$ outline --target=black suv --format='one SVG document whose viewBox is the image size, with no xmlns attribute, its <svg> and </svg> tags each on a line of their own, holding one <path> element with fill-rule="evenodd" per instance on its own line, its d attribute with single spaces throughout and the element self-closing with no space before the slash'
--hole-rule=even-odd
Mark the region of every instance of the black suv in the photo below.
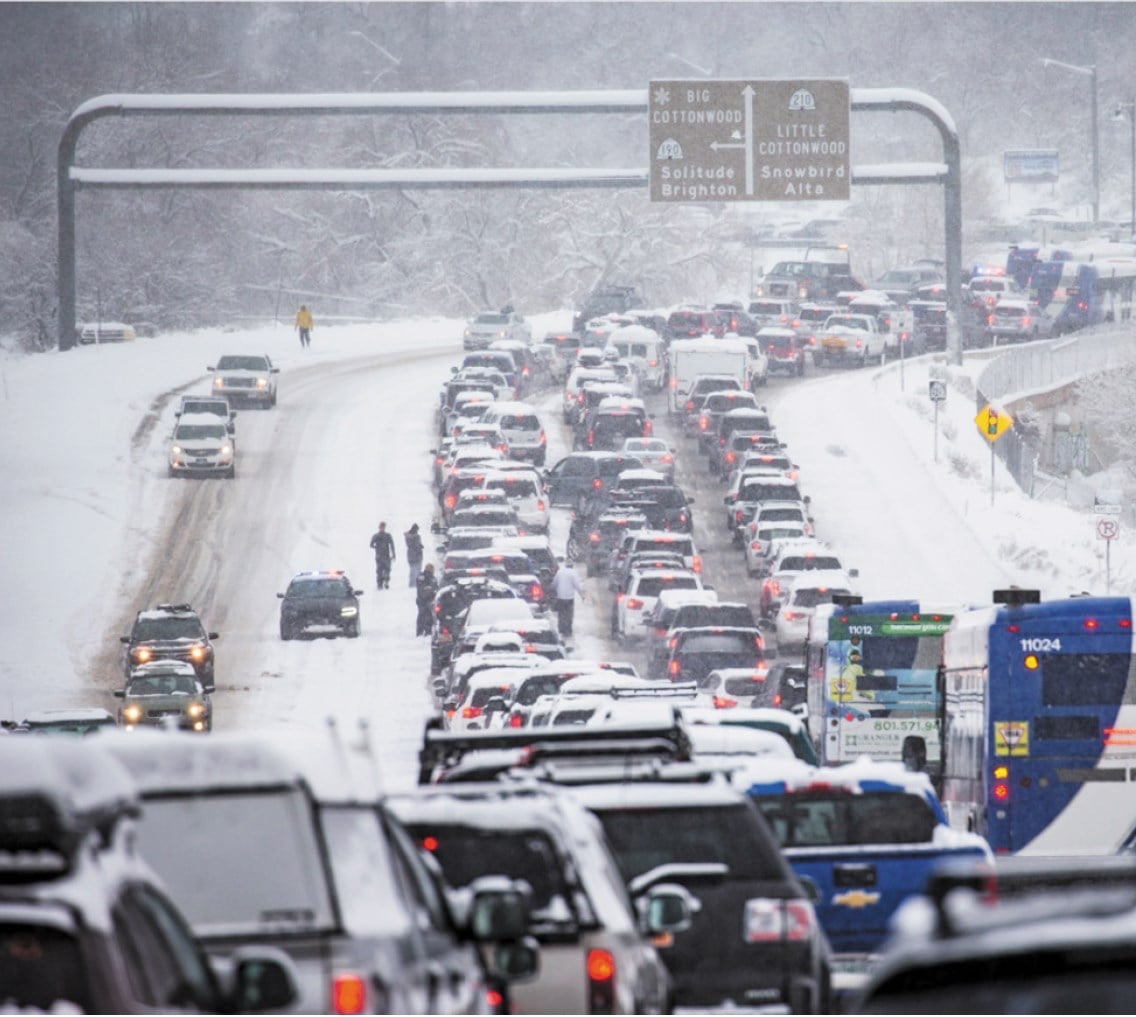
<svg viewBox="0 0 1136 1017">
<path fill-rule="evenodd" d="M 212 640 L 219 638 L 219 633 L 206 631 L 198 615 L 188 603 L 174 604 L 163 603 L 151 609 L 138 612 L 129 635 L 121 636 L 120 640 L 126 647 L 123 663 L 124 676 L 128 677 L 135 667 L 156 660 L 180 660 L 192 664 L 205 691 L 214 692 L 214 651 Z"/>
<path fill-rule="evenodd" d="M 634 286 L 619 286 L 613 285 L 595 289 L 586 299 L 583 305 L 573 318 L 573 333 L 582 334 L 588 321 L 594 318 L 613 313 L 623 313 L 643 306 L 643 301 Z"/>
<path fill-rule="evenodd" d="M 360 635 L 359 598 L 363 594 L 363 590 L 354 588 L 346 575 L 341 570 L 328 571 L 310 571 L 298 573 L 291 579 L 286 592 L 276 594 L 282 601 L 280 615 L 280 638 L 286 641 L 306 632 L 309 628 L 336 629 L 352 638 Z"/>
<path fill-rule="evenodd" d="M 796 1013 L 830 1013 L 831 1000 L 829 948 L 808 897 L 780 851 L 771 829 L 752 803 L 731 787 L 712 783 L 671 784 L 664 777 L 633 783 L 613 775 L 621 768 L 612 765 L 612 783 L 573 787 L 572 794 L 600 819 L 624 881 L 637 894 L 663 883 L 682 886 L 700 902 L 688 928 L 669 937 L 659 950 L 673 977 L 676 1008 L 777 1007 Z"/>
</svg>

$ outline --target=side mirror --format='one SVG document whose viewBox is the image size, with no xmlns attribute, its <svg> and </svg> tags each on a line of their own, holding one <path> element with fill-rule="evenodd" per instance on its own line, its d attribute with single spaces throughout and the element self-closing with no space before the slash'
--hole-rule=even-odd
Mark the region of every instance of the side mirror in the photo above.
<svg viewBox="0 0 1136 1017">
<path fill-rule="evenodd" d="M 220 634 L 217 632 L 209 632 L 207 634 L 209 639 L 212 640 L 220 638 Z"/>
<path fill-rule="evenodd" d="M 447 681 L 443 678 L 436 678 L 433 683 L 433 689 L 436 697 L 440 697 L 445 694 L 447 687 Z"/>
<path fill-rule="evenodd" d="M 530 980 L 540 971 L 540 949 L 538 941 L 533 937 L 527 936 L 518 941 L 497 944 L 488 952 L 487 965 L 492 976 L 507 982 L 518 982 Z"/>
<path fill-rule="evenodd" d="M 125 698 L 125 690 L 121 689 L 115 689 L 112 694 L 116 698 Z"/>
<path fill-rule="evenodd" d="M 354 589 L 352 592 L 354 596 L 358 597 L 364 595 L 365 590 L 359 589 Z"/>
<path fill-rule="evenodd" d="M 120 642 L 124 644 L 129 644 L 131 640 L 129 635 L 120 636 Z"/>
<path fill-rule="evenodd" d="M 848 570 L 848 575 L 852 578 L 856 578 L 860 575 L 858 569 L 854 568 Z"/>
<path fill-rule="evenodd" d="M 276 595 L 278 599 L 284 599 L 285 595 L 284 593 L 278 592 Z"/>
<path fill-rule="evenodd" d="M 702 910 L 702 902 L 683 885 L 666 883 L 653 886 L 645 896 L 638 898 L 636 902 L 642 928 L 649 935 L 682 932 L 690 928 L 694 914 Z"/>
<path fill-rule="evenodd" d="M 231 956 L 232 968 L 227 993 L 227 1011 L 239 1013 L 254 1013 L 275 1011 L 290 1007 L 299 999 L 297 974 L 292 958 L 283 951 L 273 947 L 261 945 L 237 949 Z"/>
<path fill-rule="evenodd" d="M 206 371 L 211 371 L 209 372 L 215 371 L 215 366 L 208 366 Z"/>
<path fill-rule="evenodd" d="M 525 936 L 529 925 L 531 898 L 527 885 L 501 876 L 486 876 L 475 880 L 470 887 L 472 898 L 469 913 L 468 928 L 474 940 L 480 942 L 518 940 Z"/>
<path fill-rule="evenodd" d="M 696 500 L 693 498 L 688 498 L 686 502 L 686 506 L 692 505 L 696 503 Z"/>
</svg>

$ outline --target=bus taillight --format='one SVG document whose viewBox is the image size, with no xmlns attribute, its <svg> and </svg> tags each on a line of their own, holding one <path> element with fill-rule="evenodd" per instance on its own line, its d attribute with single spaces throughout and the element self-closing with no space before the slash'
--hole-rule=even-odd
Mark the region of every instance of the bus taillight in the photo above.
<svg viewBox="0 0 1136 1017">
<path fill-rule="evenodd" d="M 993 780 L 991 791 L 992 798 L 997 802 L 1005 803 L 1009 801 L 1010 791 L 1008 766 L 1000 765 L 994 767 L 992 772 Z"/>
</svg>

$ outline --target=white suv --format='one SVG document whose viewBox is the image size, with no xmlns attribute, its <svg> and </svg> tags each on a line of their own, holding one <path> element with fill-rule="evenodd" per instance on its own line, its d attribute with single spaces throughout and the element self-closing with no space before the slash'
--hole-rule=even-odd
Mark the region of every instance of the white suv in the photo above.
<svg viewBox="0 0 1136 1017">
<path fill-rule="evenodd" d="M 179 418 L 171 437 L 168 458 L 168 475 L 173 476 L 200 474 L 205 475 L 220 475 L 230 478 L 235 477 L 235 447 L 224 420 L 210 413 L 191 414 L 185 413 Z"/>
<path fill-rule="evenodd" d="M 274 407 L 277 401 L 277 384 L 275 376 L 280 369 L 274 366 L 267 355 L 225 355 L 220 357 L 216 365 L 211 365 L 206 369 L 214 373 L 213 394 L 225 395 L 232 404 L 242 402 L 267 408 Z"/>
<path fill-rule="evenodd" d="M 652 903 L 659 896 L 690 901 L 687 892 L 663 885 L 645 890 L 633 900 L 627 893 L 598 820 L 569 795 L 555 788 L 452 784 L 420 789 L 391 799 L 392 809 L 418 842 L 435 856 L 448 883 L 461 889 L 483 876 L 498 875 L 528 882 L 532 891 L 530 933 L 540 944 L 541 964 L 536 978 L 510 986 L 511 1002 L 518 1013 L 659 1013 L 672 1011 L 671 982 L 666 967 L 647 936 L 667 937 L 689 924 L 690 915 L 680 903 L 672 926 L 653 923 L 663 908 Z"/>
<path fill-rule="evenodd" d="M 546 460 L 547 438 L 544 428 L 533 406 L 523 402 L 513 401 L 502 401 L 491 404 L 480 418 L 482 422 L 496 424 L 500 429 L 507 445 L 509 458 L 528 461 L 539 467 L 544 466 Z"/>
</svg>

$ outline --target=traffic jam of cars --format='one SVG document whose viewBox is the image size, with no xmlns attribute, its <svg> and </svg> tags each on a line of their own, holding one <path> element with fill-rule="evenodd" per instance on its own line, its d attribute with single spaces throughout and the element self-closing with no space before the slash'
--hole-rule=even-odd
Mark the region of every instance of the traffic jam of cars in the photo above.
<svg viewBox="0 0 1136 1017">
<path fill-rule="evenodd" d="M 937 347 L 933 306 L 943 284 L 932 265 L 892 271 L 866 289 L 841 262 L 778 264 L 752 301 L 648 310 L 632 286 L 596 290 L 568 329 L 538 338 L 512 306 L 474 316 L 431 410 L 436 584 L 419 603 L 419 633 L 430 637 L 427 689 L 436 710 L 422 733 L 415 788 L 382 789 L 370 748 L 337 733 L 213 732 L 217 639 L 190 603 L 164 603 L 139 611 L 123 643 L 117 711 L 45 711 L 13 731 L 60 734 L 56 752 L 42 738 L 5 738 L 0 828 L 0 961 L 20 1006 L 49 1009 L 63 999 L 88 1012 L 617 1013 L 725 1010 L 816 1013 L 921 1011 L 919 963 L 950 946 L 976 964 L 963 946 L 990 932 L 977 917 L 995 874 L 992 845 L 972 828 L 959 830 L 938 795 L 943 763 L 934 715 L 904 710 L 902 685 L 921 681 L 950 617 L 909 602 L 863 603 L 855 569 L 816 532 L 805 481 L 762 396 L 770 384 L 791 384 L 823 367 L 861 367 Z M 276 406 L 278 369 L 266 355 L 221 357 L 208 394 L 182 396 L 170 440 L 169 474 L 236 475 L 236 405 Z M 361 636 L 360 590 L 340 568 L 295 572 L 279 593 L 279 640 Z M 982 331 L 991 341 L 1044 337 L 1034 306 L 1010 294 L 989 304 Z M 1096 889 L 1133 875 L 1086 866 L 1051 878 Z M 1028 898 L 1027 880 L 999 868 L 1007 897 Z M 275 847 L 267 860 L 244 833 L 254 825 Z M 728 557 L 745 581 L 712 573 Z M 106 729 L 120 733 L 82 741 L 61 736 Z"/>
</svg>

